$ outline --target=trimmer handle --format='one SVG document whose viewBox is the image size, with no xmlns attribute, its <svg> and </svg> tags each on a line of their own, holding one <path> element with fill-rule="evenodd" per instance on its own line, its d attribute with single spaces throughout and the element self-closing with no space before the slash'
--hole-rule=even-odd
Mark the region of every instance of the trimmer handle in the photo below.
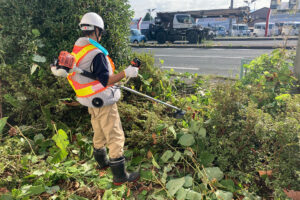
<svg viewBox="0 0 300 200">
<path fill-rule="evenodd" d="M 141 62 L 138 58 L 134 58 L 131 62 L 131 65 L 134 67 L 140 68 L 141 64 Z"/>
</svg>

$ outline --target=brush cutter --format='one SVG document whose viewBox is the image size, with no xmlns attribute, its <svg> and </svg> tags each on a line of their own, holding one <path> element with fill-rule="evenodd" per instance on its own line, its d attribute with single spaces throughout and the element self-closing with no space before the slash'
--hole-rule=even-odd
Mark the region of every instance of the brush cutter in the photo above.
<svg viewBox="0 0 300 200">
<path fill-rule="evenodd" d="M 77 67 L 76 68 L 75 60 L 74 56 L 69 53 L 65 51 L 62 51 L 59 56 L 58 60 L 55 61 L 55 65 L 57 69 L 58 72 L 56 72 L 57 76 L 61 76 L 59 72 L 62 71 L 64 75 L 72 72 L 73 71 L 81 74 L 82 75 L 92 79 L 97 80 L 93 75 L 92 73 L 82 70 Z M 176 111 L 173 116 L 176 118 L 183 118 L 183 117 L 186 112 L 179 108 L 162 101 L 149 96 L 124 86 L 125 85 L 117 85 L 113 87 L 118 87 L 122 89 L 138 95 L 146 98 L 164 105 L 171 108 L 175 109 Z M 140 68 L 141 64 L 141 61 L 137 58 L 136 58 L 131 61 L 132 66 Z M 125 83 L 129 82 L 127 80 Z"/>
</svg>

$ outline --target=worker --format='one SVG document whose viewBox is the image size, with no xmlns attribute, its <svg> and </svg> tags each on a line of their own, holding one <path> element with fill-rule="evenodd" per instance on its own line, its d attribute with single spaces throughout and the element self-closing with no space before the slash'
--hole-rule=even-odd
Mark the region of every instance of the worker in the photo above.
<svg viewBox="0 0 300 200">
<path fill-rule="evenodd" d="M 91 116 L 91 123 L 94 131 L 93 140 L 94 151 L 93 155 L 98 164 L 98 168 L 103 170 L 110 167 L 113 175 L 113 181 L 114 185 L 120 185 L 126 182 L 133 182 L 139 179 L 140 176 L 138 172 L 128 173 L 125 168 L 125 159 L 123 150 L 125 138 L 120 119 L 116 102 L 119 100 L 121 94 L 119 88 L 113 85 L 126 77 L 137 77 L 138 73 L 138 68 L 129 65 L 125 70 L 117 74 L 114 74 L 115 67 L 113 62 L 108 55 L 108 51 L 99 43 L 104 31 L 104 23 L 102 19 L 97 13 L 89 12 L 84 15 L 81 20 L 79 25 L 82 32 L 83 36 L 78 39 L 74 45 L 72 54 L 75 58 L 77 67 L 90 73 L 84 76 L 80 73 L 72 72 L 67 77 L 69 82 L 76 93 L 78 102 L 84 106 L 88 107 L 88 110 Z M 109 150 L 109 158 L 108 160 L 106 146 Z"/>
</svg>

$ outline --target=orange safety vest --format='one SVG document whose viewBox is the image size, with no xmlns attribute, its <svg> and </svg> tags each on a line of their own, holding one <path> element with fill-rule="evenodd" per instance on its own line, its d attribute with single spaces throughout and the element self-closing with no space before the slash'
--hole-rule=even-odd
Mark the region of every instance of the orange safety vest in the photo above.
<svg viewBox="0 0 300 200">
<path fill-rule="evenodd" d="M 87 97 L 92 96 L 105 90 L 110 86 L 104 87 L 98 80 L 83 84 L 82 84 L 78 82 L 73 79 L 76 73 L 74 71 L 71 75 L 70 73 L 67 78 L 70 84 L 75 92 L 77 97 Z M 89 45 L 81 46 L 74 46 L 73 51 L 71 54 L 75 57 L 76 66 L 78 67 L 80 63 L 81 60 L 90 52 L 98 48 L 91 44 L 87 44 Z M 110 63 L 113 72 L 115 71 L 115 67 L 113 62 L 111 58 L 107 55 L 107 57 Z"/>
</svg>

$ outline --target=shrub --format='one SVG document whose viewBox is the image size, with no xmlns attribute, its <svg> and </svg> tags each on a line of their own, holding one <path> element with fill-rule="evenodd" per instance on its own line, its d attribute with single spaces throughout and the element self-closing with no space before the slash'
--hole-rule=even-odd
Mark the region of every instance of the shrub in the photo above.
<svg viewBox="0 0 300 200">
<path fill-rule="evenodd" d="M 51 121 L 59 122 L 62 121 L 70 127 L 74 127 L 79 123 L 83 123 L 88 117 L 85 109 L 76 109 L 65 105 L 58 99 L 70 98 L 75 96 L 65 79 L 55 78 L 51 73 L 49 69 L 49 65 L 61 50 L 66 50 L 71 51 L 74 43 L 80 35 L 80 31 L 78 27 L 81 16 L 85 13 L 91 11 L 99 13 L 103 17 L 105 24 L 106 34 L 101 41 L 102 45 L 107 48 L 117 67 L 124 63 L 128 63 L 128 58 L 130 51 L 128 44 L 129 25 L 132 12 L 127 1 L 100 0 L 94 1 L 49 1 L 19 0 L 5 1 L 1 1 L 0 8 L 0 22 L 2 29 L 0 30 L 1 46 L 1 53 L 6 63 L 1 61 L 1 80 L 2 84 L 1 93 L 6 95 L 0 100 L 3 105 L 3 112 L 5 116 L 9 116 L 9 121 L 13 124 L 21 124 L 29 126 L 36 126 L 40 130 L 46 129 L 52 127 Z M 77 116 L 83 116 L 79 119 Z"/>
</svg>

